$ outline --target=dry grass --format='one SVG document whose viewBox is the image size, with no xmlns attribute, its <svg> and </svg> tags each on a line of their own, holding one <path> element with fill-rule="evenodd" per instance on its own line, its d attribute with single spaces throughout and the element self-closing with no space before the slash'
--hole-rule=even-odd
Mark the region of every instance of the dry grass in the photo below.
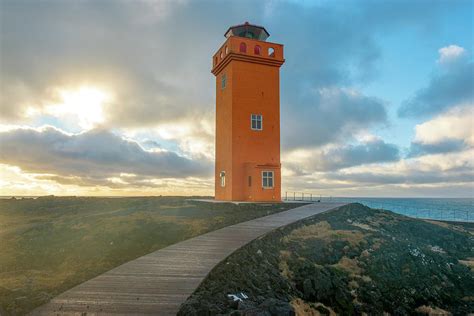
<svg viewBox="0 0 474 316">
<path fill-rule="evenodd" d="M 452 315 L 451 313 L 447 311 L 437 307 L 434 307 L 423 305 L 419 307 L 414 311 L 426 315 Z"/>
<path fill-rule="evenodd" d="M 289 251 L 284 250 L 280 251 L 280 258 L 279 267 L 281 275 L 285 277 L 287 279 L 292 279 L 293 275 L 290 269 L 289 268 L 287 261 L 290 257 L 291 256 L 291 252 Z"/>
<path fill-rule="evenodd" d="M 472 270 L 474 270 L 474 258 L 467 258 L 467 260 L 459 260 L 460 263 L 465 265 L 469 267 Z"/>
<path fill-rule="evenodd" d="M 329 311 L 329 316 L 336 316 L 337 314 L 329 307 L 321 303 L 313 303 L 309 304 L 299 298 L 295 299 L 290 302 L 295 311 L 296 316 L 318 316 L 322 315 L 316 308 L 320 306 L 325 308 L 325 309 Z"/>
<path fill-rule="evenodd" d="M 358 227 L 365 230 L 373 231 L 377 231 L 377 229 L 375 229 L 366 224 L 355 222 L 354 221 L 351 225 Z"/>
<path fill-rule="evenodd" d="M 351 259 L 345 256 L 343 256 L 339 261 L 339 262 L 331 266 L 338 268 L 347 272 L 352 276 L 359 276 L 362 274 L 363 270 L 358 264 L 358 263 L 357 259 Z"/>
<path fill-rule="evenodd" d="M 351 246 L 355 246 L 365 241 L 366 234 L 362 232 L 358 231 L 344 230 L 336 230 L 332 229 L 331 225 L 326 221 L 322 221 L 315 224 L 307 225 L 301 227 L 294 230 L 289 234 L 282 239 L 283 242 L 286 243 L 293 241 L 298 241 L 310 239 L 320 239 L 328 241 L 333 240 L 344 240 L 348 241 Z"/>
<path fill-rule="evenodd" d="M 459 225 L 447 223 L 442 221 L 430 220 L 426 219 L 423 221 L 425 221 L 432 224 L 443 227 L 444 228 L 452 229 L 458 231 L 468 233 L 472 235 L 474 235 L 474 231 L 467 229 L 466 228 Z"/>
</svg>

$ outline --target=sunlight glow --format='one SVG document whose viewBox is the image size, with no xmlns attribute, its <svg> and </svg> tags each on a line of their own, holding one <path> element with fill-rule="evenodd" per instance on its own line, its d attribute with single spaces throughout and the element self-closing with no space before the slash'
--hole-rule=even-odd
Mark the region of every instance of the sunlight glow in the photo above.
<svg viewBox="0 0 474 316">
<path fill-rule="evenodd" d="M 72 116 L 79 121 L 77 121 L 80 127 L 86 129 L 90 129 L 99 125 L 105 121 L 104 112 L 104 105 L 111 100 L 110 94 L 98 88 L 91 86 L 81 86 L 76 90 L 58 89 L 58 95 L 61 101 L 60 103 L 47 106 L 47 112 L 55 116 Z"/>
</svg>

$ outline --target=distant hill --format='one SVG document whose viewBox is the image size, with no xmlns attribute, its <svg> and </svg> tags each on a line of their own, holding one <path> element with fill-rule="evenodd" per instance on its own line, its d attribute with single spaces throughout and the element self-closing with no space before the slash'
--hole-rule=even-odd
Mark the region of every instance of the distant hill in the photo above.
<svg viewBox="0 0 474 316">
<path fill-rule="evenodd" d="M 395 315 L 449 314 L 464 315 L 474 312 L 474 230 L 472 224 L 450 223 L 413 219 L 387 211 L 371 209 L 360 204 L 351 204 L 339 209 L 307 219 L 270 233 L 242 248 L 218 265 L 182 307 L 180 315 L 205 315 L 209 314 L 246 315 L 346 315 L 381 315 L 386 312 Z"/>
</svg>

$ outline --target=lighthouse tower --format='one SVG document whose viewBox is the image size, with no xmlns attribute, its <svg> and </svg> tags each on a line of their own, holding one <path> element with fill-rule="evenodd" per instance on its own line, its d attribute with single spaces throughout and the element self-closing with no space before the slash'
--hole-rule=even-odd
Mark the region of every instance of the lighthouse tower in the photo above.
<svg viewBox="0 0 474 316">
<path fill-rule="evenodd" d="M 283 52 L 283 45 L 265 41 L 270 36 L 265 28 L 247 23 L 230 27 L 225 34 L 226 40 L 214 55 L 212 72 L 216 77 L 216 151 L 215 174 L 215 199 L 226 201 L 281 201 L 280 125 L 279 67 L 284 63 Z"/>
</svg>

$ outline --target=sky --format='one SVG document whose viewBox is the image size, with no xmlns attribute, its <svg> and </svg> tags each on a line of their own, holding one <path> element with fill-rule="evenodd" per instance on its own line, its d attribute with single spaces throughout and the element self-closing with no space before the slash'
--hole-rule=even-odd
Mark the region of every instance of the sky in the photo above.
<svg viewBox="0 0 474 316">
<path fill-rule="evenodd" d="M 281 69 L 281 127 L 282 191 L 300 191 L 327 196 L 401 197 L 474 197 L 474 1 L 386 0 L 338 1 L 152 1 L 104 0 L 100 1 L 0 0 L 0 195 L 214 195 L 215 77 L 210 73 L 212 56 L 225 40 L 224 33 L 230 26 L 248 21 L 265 27 L 270 33 L 269 41 L 284 44 L 285 63 Z"/>
</svg>

